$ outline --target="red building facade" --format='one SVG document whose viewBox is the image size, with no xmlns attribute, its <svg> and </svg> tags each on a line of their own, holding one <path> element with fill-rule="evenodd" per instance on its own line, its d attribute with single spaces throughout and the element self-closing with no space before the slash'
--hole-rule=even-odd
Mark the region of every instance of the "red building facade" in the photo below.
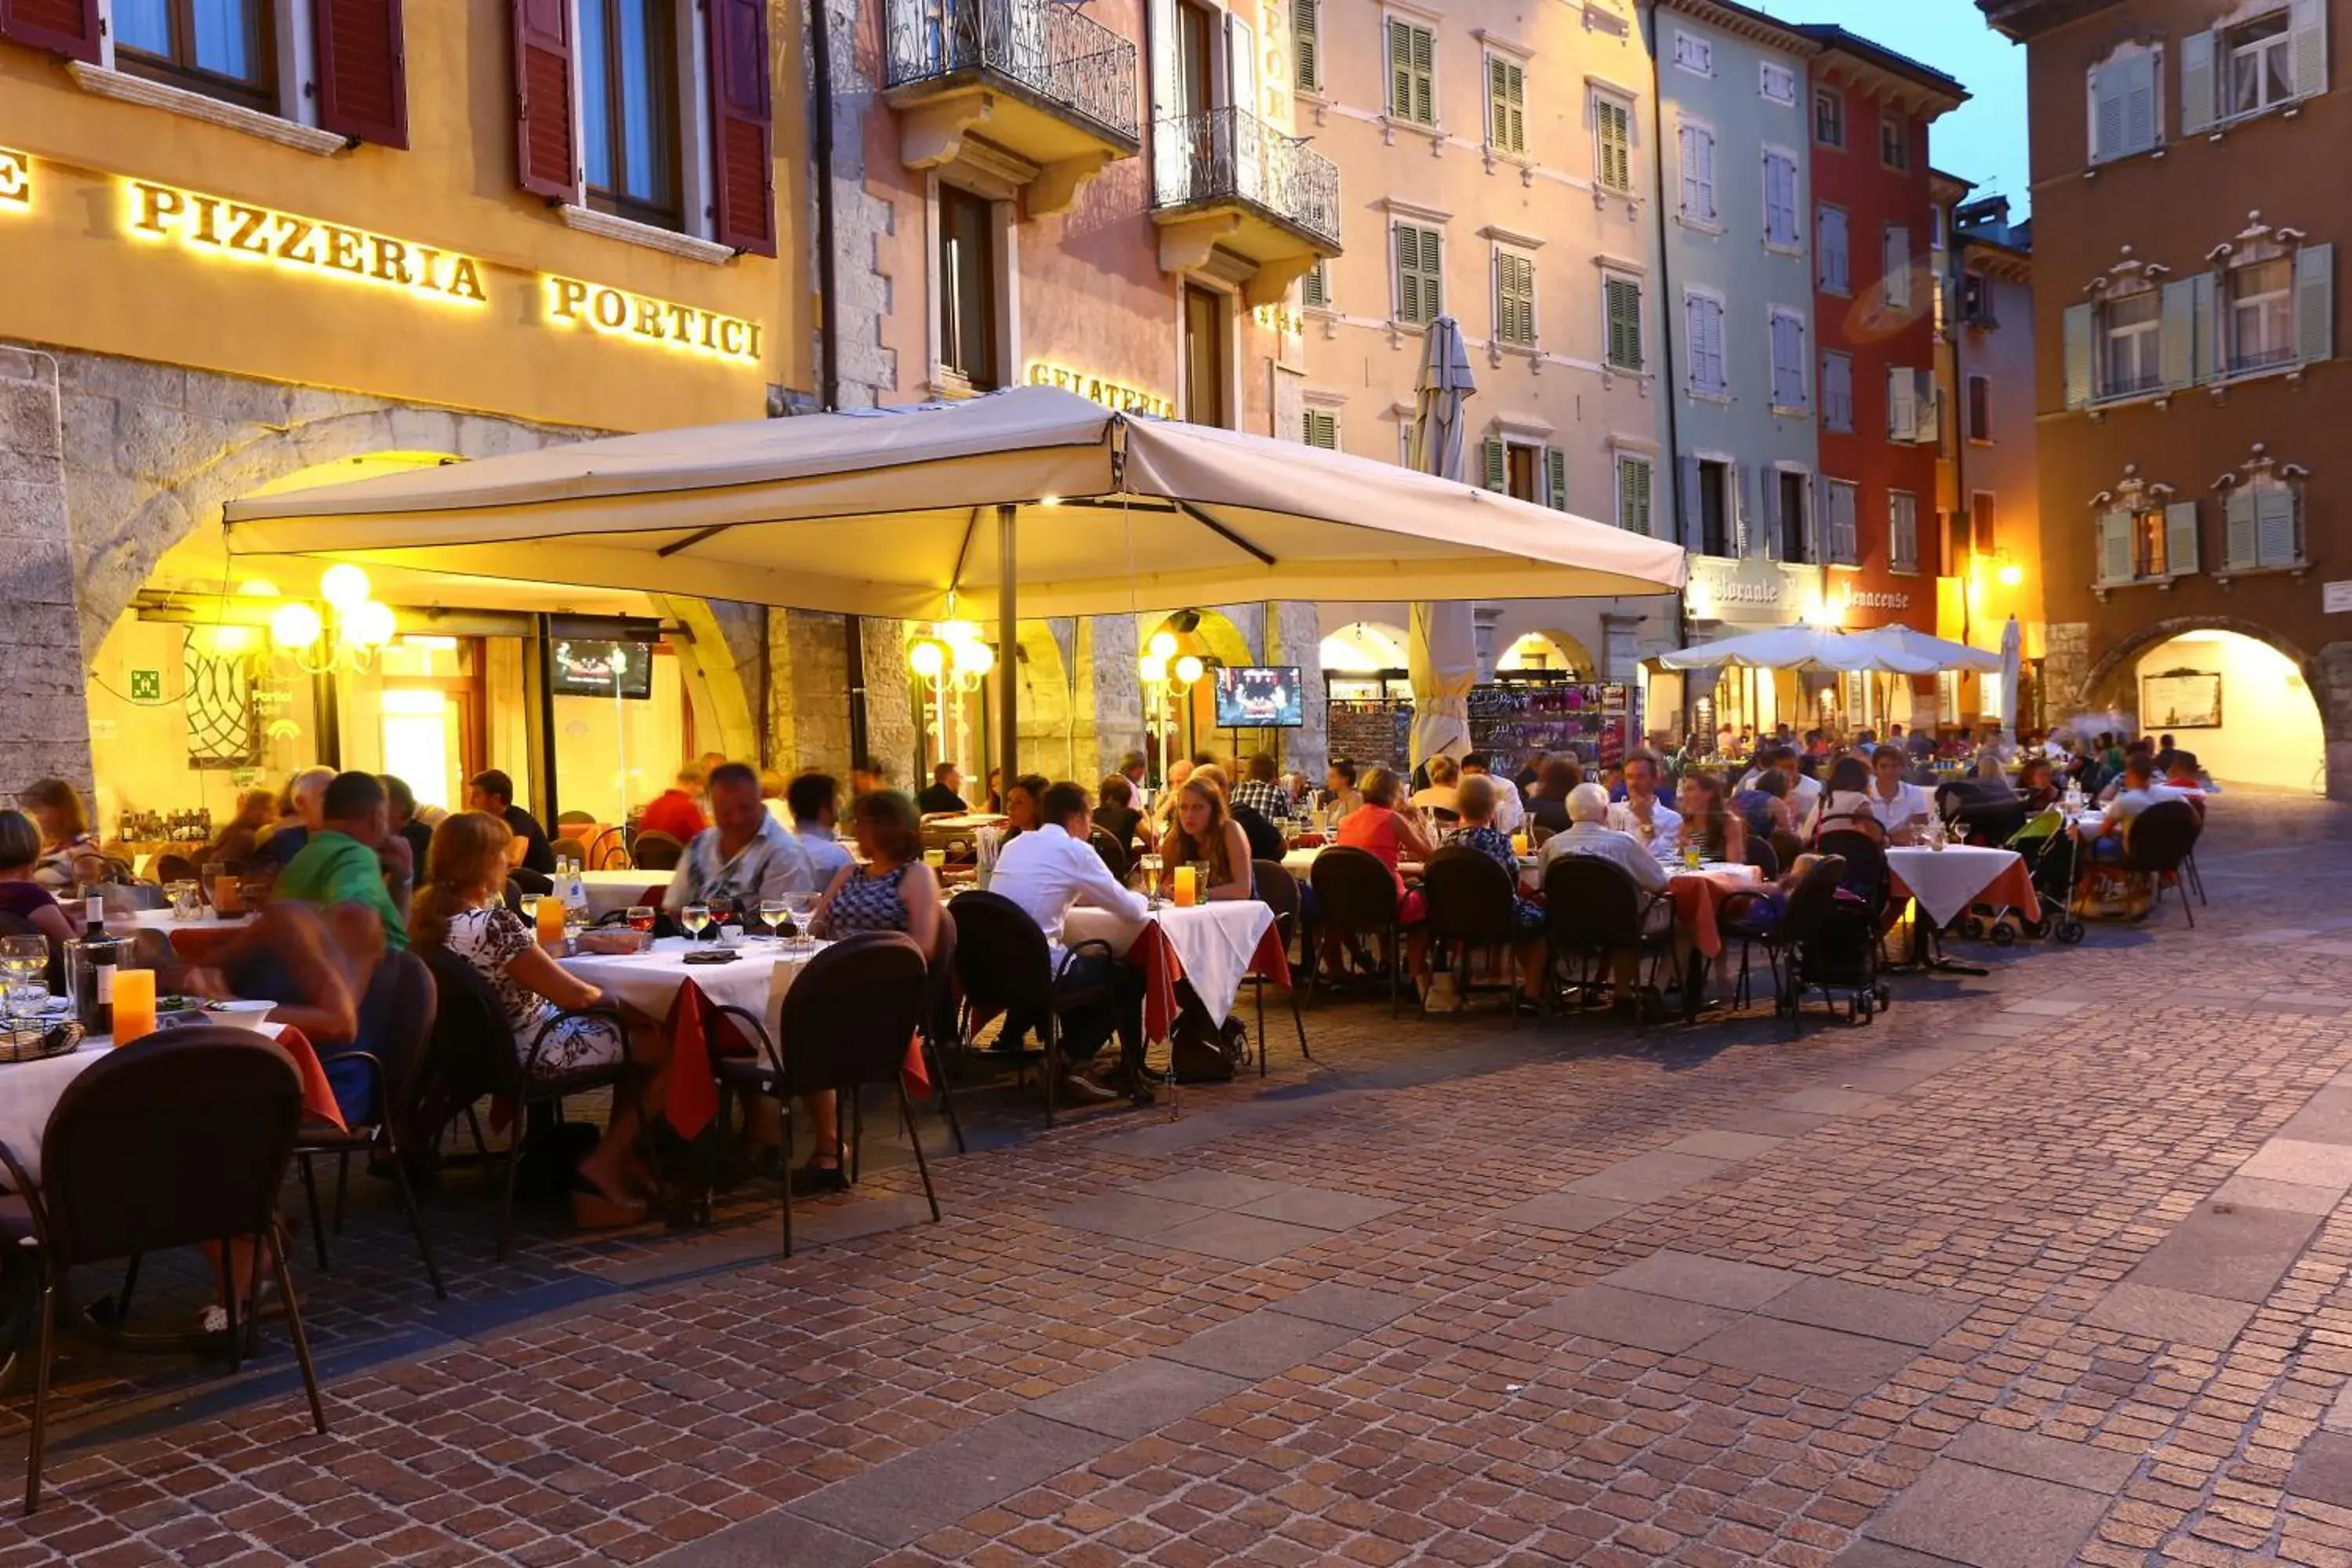
<svg viewBox="0 0 2352 1568">
<path fill-rule="evenodd" d="M 1822 47 L 1811 62 L 1809 130 L 1814 268 L 1821 493 L 1817 500 L 1819 558 L 1829 567 L 1825 607 L 1835 623 L 1854 629 L 1900 623 L 1936 633 L 1943 542 L 1936 508 L 1937 451 L 1958 411 L 1942 406 L 1935 371 L 1942 313 L 1932 256 L 1941 250 L 1929 176 L 1928 126 L 1968 98 L 1958 81 L 1835 26 L 1801 28 Z"/>
</svg>

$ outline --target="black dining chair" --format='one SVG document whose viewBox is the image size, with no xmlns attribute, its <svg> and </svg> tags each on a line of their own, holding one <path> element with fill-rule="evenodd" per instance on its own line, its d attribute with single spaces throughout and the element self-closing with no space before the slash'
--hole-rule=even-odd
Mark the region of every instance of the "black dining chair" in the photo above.
<svg viewBox="0 0 2352 1568">
<path fill-rule="evenodd" d="M 1582 1002 L 1611 973 L 1616 953 L 1633 952 L 1636 982 L 1656 991 L 1661 970 L 1674 961 L 1674 922 L 1659 910 L 1672 908 L 1669 894 L 1643 890 L 1624 868 L 1592 855 L 1569 854 L 1556 858 L 1545 873 L 1547 981 L 1559 974 L 1562 959 L 1572 961 L 1569 987 Z M 1646 1014 L 1641 996 L 1633 997 L 1637 1031 L 1645 1026 Z M 1642 982 L 1640 965 L 1645 956 L 1650 962 L 1648 979 Z"/>
<path fill-rule="evenodd" d="M 430 972 L 438 994 L 430 1034 L 431 1070 L 446 1080 L 455 1103 L 463 1104 L 487 1181 L 492 1179 L 489 1152 L 471 1107 L 481 1097 L 496 1096 L 511 1101 L 515 1128 L 505 1159 L 496 1256 L 502 1262 L 509 1250 L 516 1183 L 535 1123 L 533 1112 L 548 1107 L 560 1123 L 562 1101 L 568 1097 L 620 1084 L 628 1071 L 625 1062 L 593 1066 L 561 1075 L 541 1075 L 537 1063 L 553 1027 L 569 1018 L 605 1018 L 625 1041 L 628 1028 L 618 1009 L 607 1004 L 558 1013 L 535 1030 L 527 1045 L 519 1039 L 486 980 L 465 958 L 440 945 L 416 950 Z"/>
<path fill-rule="evenodd" d="M 877 931 L 856 934 L 828 945 L 813 958 L 784 994 L 778 1036 L 771 1037 L 757 1018 L 740 1007 L 716 1007 L 756 1042 L 756 1053 L 714 1057 L 712 1066 L 719 1082 L 775 1100 L 783 1110 L 785 1147 L 782 1215 L 782 1256 L 793 1256 L 790 1100 L 829 1090 L 852 1103 L 866 1086 L 887 1083 L 895 1089 L 934 1224 L 940 1220 L 940 1210 L 903 1080 L 904 1058 L 920 1023 L 926 1002 L 926 961 L 920 948 L 903 932 Z"/>
<path fill-rule="evenodd" d="M 232 1242 L 255 1241 L 247 1296 L 257 1295 L 267 1252 L 318 1433 L 329 1430 L 290 1271 L 289 1244 L 276 1210 L 302 1111 L 302 1084 L 289 1058 L 272 1043 L 237 1026 L 199 1026 L 162 1032 L 105 1054 L 68 1084 L 44 1127 L 38 1183 L 28 1175 L 22 1154 L 0 1142 L 0 1160 L 17 1195 L 0 1205 L 0 1241 L 36 1255 L 40 1279 L 25 1512 L 32 1514 L 39 1504 L 54 1333 L 60 1297 L 71 1268 L 182 1247 L 218 1246 L 231 1370 L 241 1364 L 237 1282 L 229 1278 Z M 245 1335 L 254 1338 L 258 1325 L 249 1316 Z"/>
<path fill-rule="evenodd" d="M 416 1103 L 428 1062 L 437 987 L 426 963 L 412 951 L 392 951 L 382 961 L 392 972 L 378 982 L 388 988 L 381 1020 L 388 1051 L 402 1067 L 396 1078 L 378 1055 L 363 1051 L 338 1053 L 336 1061 L 360 1066 L 368 1082 L 367 1114 L 362 1123 L 341 1127 L 306 1115 L 296 1139 L 295 1155 L 305 1194 L 317 1259 L 322 1272 L 331 1267 L 313 1163 L 314 1156 L 333 1155 L 337 1162 L 333 1229 L 339 1237 L 343 1230 L 351 1155 L 365 1153 L 391 1171 L 403 1212 L 415 1236 L 428 1281 L 437 1300 L 447 1297 L 427 1236 L 402 1148 L 401 1131 Z"/>
<path fill-rule="evenodd" d="M 1292 935 L 1299 924 L 1300 891 L 1296 877 L 1277 860 L 1259 859 L 1252 862 L 1255 897 L 1274 911 L 1276 934 L 1287 956 Z M 1253 990 L 1255 1007 L 1261 1079 L 1266 1076 L 1269 1044 L 1265 1024 L 1265 992 L 1271 980 L 1254 972 L 1244 975 L 1242 982 Z M 1298 1002 L 1299 983 L 1295 973 L 1286 993 L 1303 1058 L 1313 1060 Z"/>
<path fill-rule="evenodd" d="M 1403 960 L 1401 919 L 1402 900 L 1395 874 L 1371 852 L 1351 846 L 1332 846 L 1317 854 L 1308 876 L 1317 901 L 1318 931 L 1337 937 L 1344 955 L 1348 943 L 1372 938 L 1382 943 L 1392 1016 L 1398 1005 Z"/>
<path fill-rule="evenodd" d="M 1130 873 L 1131 862 L 1128 850 L 1111 832 L 1097 825 L 1090 828 L 1087 841 L 1113 877 L 1124 883 Z"/>
<path fill-rule="evenodd" d="M 2168 886 L 2179 891 L 2179 901 L 2191 929 L 2195 923 L 2189 892 L 2183 885 L 2184 869 L 2201 834 L 2201 824 L 2193 806 L 2186 800 L 2167 800 L 2149 806 L 2126 822 L 2122 870 L 2152 876 L 2156 891 L 2149 913 L 2161 904 L 2164 891 Z"/>
<path fill-rule="evenodd" d="M 1062 1015 L 1114 1001 L 1109 983 L 1078 984 L 1067 980 L 1071 962 L 1082 953 L 1096 952 L 1115 961 L 1117 956 L 1108 942 L 1094 938 L 1070 945 L 1057 969 L 1042 929 L 1024 910 L 1002 896 L 981 889 L 963 892 L 947 905 L 955 928 L 954 970 L 964 996 L 959 1037 L 967 1054 L 980 1022 L 992 1016 L 1043 1021 L 1046 1037 L 1045 1050 L 1002 1052 L 1024 1064 L 1035 1059 L 1044 1083 L 1047 1126 L 1055 1123 L 1059 1082 L 1065 1069 L 1060 1045 Z M 1144 1064 L 1135 1061 L 1129 1068 L 1139 1076 Z"/>
<path fill-rule="evenodd" d="M 666 833 L 649 830 L 636 834 L 629 852 L 635 868 L 651 870 L 675 870 L 684 854 L 685 846 L 677 838 Z"/>
<path fill-rule="evenodd" d="M 1513 924 L 1517 893 L 1515 875 L 1484 854 L 1464 845 L 1437 848 L 1425 864 L 1422 885 L 1426 906 L 1425 933 L 1431 944 L 1433 963 L 1444 950 L 1451 952 L 1458 994 L 1465 1004 L 1474 994 L 1472 959 L 1479 948 L 1497 954 L 1507 952 L 1520 938 Z M 1498 965 L 1506 980 L 1490 989 L 1516 994 L 1517 988 L 1506 965 Z M 1511 1008 L 1513 1026 L 1517 1026 L 1518 1009 L 1515 1003 Z"/>
</svg>

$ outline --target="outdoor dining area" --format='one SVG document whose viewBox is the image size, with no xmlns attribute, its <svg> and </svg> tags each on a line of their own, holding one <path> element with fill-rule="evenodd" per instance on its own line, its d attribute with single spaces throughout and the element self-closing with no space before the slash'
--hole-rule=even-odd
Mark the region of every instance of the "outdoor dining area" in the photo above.
<svg viewBox="0 0 2352 1568">
<path fill-rule="evenodd" d="M 789 824 L 769 811 L 754 765 L 724 760 L 703 775 L 709 826 L 661 845 L 596 825 L 554 837 L 554 872 L 520 877 L 515 808 L 491 796 L 408 836 L 375 774 L 321 770 L 297 853 L 267 871 L 115 863 L 56 821 L 24 820 L 34 851 L 0 878 L 40 891 L 0 905 L 0 1201 L 11 1359 L 33 1401 L 26 1510 L 38 1502 L 50 1368 L 63 1335 L 128 1346 L 142 1259 L 195 1249 L 217 1299 L 167 1346 L 242 1360 L 281 1319 L 322 1432 L 327 1422 L 301 1321 L 303 1289 L 331 1291 L 354 1164 L 388 1185 L 415 1252 L 415 1295 L 447 1294 L 436 1234 L 451 1205 L 488 1205 L 499 1259 L 551 1233 L 697 1227 L 772 1200 L 778 1253 L 794 1254 L 795 1206 L 857 1189 L 872 1142 L 907 1150 L 931 1220 L 950 1211 L 935 1160 L 966 1149 L 974 1111 L 1032 1138 L 1076 1119 L 1179 1116 L 1217 1085 L 1329 1059 L 1334 1021 L 1411 1014 L 1430 1035 L 1490 1008 L 1554 1052 L 1630 1019 L 1699 1029 L 1827 994 L 1866 1023 L 1905 967 L 1952 967 L 1942 937 L 2060 931 L 2082 864 L 2193 878 L 2194 831 L 2165 840 L 2144 768 L 2108 807 L 2055 803 L 2067 863 L 1943 804 L 1906 773 L 1872 799 L 1871 756 L 1757 758 L 1752 778 L 1685 772 L 1643 751 L 1591 776 L 1562 764 L 1525 792 L 1467 752 L 1457 601 L 1672 592 L 1685 573 L 1682 549 L 1463 484 L 1458 333 L 1434 332 L 1414 470 L 1232 432 L 1119 414 L 1045 387 L 956 404 L 619 437 L 232 503 L 230 550 L 509 577 L 560 567 L 575 581 L 923 620 L 992 603 L 1006 647 L 1021 616 L 1108 616 L 1189 604 L 1367 597 L 1403 575 L 1433 601 L 1415 778 L 1378 769 L 1304 790 L 1252 759 L 1209 753 L 1167 769 L 1118 833 L 1103 829 L 1091 781 L 1010 778 L 1003 810 L 924 815 L 905 791 L 822 784 L 823 811 Z M 1687 661 L 1869 659 L 1913 674 L 1981 652 L 1822 633 L 1802 647 L 1693 647 Z M 1005 758 L 1020 755 L 1016 685 L 992 711 Z M 78 1278 L 114 1281 L 104 1313 L 75 1305 Z"/>
</svg>

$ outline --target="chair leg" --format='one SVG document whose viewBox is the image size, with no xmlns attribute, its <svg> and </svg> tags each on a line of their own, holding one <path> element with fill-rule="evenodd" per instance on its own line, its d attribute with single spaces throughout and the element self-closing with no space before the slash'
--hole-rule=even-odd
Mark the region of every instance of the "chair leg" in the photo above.
<svg viewBox="0 0 2352 1568">
<path fill-rule="evenodd" d="M 241 1361 L 239 1343 L 236 1284 L 231 1241 L 225 1238 L 217 1244 L 220 1248 L 221 1297 L 226 1315 L 230 1371 L 233 1376 L 240 1370 Z"/>
<path fill-rule="evenodd" d="M 515 1131 L 507 1157 L 495 1257 L 498 1261 L 505 1261 L 509 1249 L 512 1226 L 512 1215 L 521 1158 L 528 1142 L 528 1111 L 519 1104 L 516 1109 Z"/>
<path fill-rule="evenodd" d="M 323 1273 L 330 1268 L 325 1231 L 311 1156 L 305 1152 L 298 1154 L 297 1161 L 304 1189 L 310 1223 L 314 1240 L 314 1248 L 319 1266 Z"/>
<path fill-rule="evenodd" d="M 118 1293 L 116 1320 L 118 1323 L 126 1321 L 142 1256 L 134 1253 L 126 1264 L 122 1283 Z"/>
<path fill-rule="evenodd" d="M 902 1111 L 902 1119 L 916 1156 L 919 1174 L 923 1184 L 933 1223 L 940 1223 L 941 1216 L 940 1208 L 914 1121 L 911 1103 L 906 1093 L 903 1079 L 895 1083 Z"/>
<path fill-rule="evenodd" d="M 490 1174 L 490 1158 L 485 1136 L 473 1104 L 467 1105 L 465 1113 L 477 1150 L 477 1163 L 484 1172 L 486 1183 L 495 1180 Z"/>
<path fill-rule="evenodd" d="M 782 1125 L 782 1256 L 788 1258 L 793 1256 L 793 1219 L 791 1179 L 793 1169 L 792 1157 L 793 1139 L 793 1106 L 790 1098 L 779 1096 L 780 1119 Z"/>
<path fill-rule="evenodd" d="M 37 1510 L 46 1432 L 46 1411 L 52 1352 L 52 1332 L 57 1286 L 47 1261 L 44 1260 L 36 1354 L 36 1378 L 31 1415 L 24 1512 L 28 1516 Z"/>
<path fill-rule="evenodd" d="M 849 1107 L 849 1144 L 848 1158 L 845 1163 L 850 1184 L 853 1187 L 861 1180 L 863 1121 L 863 1085 L 858 1085 L 848 1090 Z"/>
<path fill-rule="evenodd" d="M 1293 987 L 1289 992 L 1289 1004 L 1293 1016 L 1295 1027 L 1304 1060 L 1313 1060 L 1303 1022 L 1297 988 Z"/>
<path fill-rule="evenodd" d="M 957 1152 L 961 1154 L 967 1152 L 965 1141 L 952 1100 L 944 1058 L 937 1044 L 926 1036 L 926 1046 L 931 1079 L 940 1100 L 941 1110 L 950 1127 Z"/>
<path fill-rule="evenodd" d="M 1265 1029 L 1264 1007 L 1265 982 L 1256 979 L 1252 985 L 1255 1004 L 1260 1076 L 1262 1079 L 1265 1078 L 1268 1070 L 1269 1043 Z"/>
<path fill-rule="evenodd" d="M 302 1376 L 316 1430 L 321 1436 L 329 1433 L 319 1385 L 286 1254 L 282 1226 L 273 1226 L 272 1248 L 279 1293 L 285 1306 L 289 1334 Z"/>
<path fill-rule="evenodd" d="M 349 1164 L 349 1150 L 338 1152 L 338 1161 L 333 1226 L 335 1234 L 339 1237 L 342 1236 L 347 1201 Z"/>
<path fill-rule="evenodd" d="M 1052 1128 L 1055 1124 L 1056 1096 L 1062 1057 L 1059 1045 L 1058 1016 L 1049 1006 L 1046 1012 L 1045 1035 L 1045 1055 L 1040 1065 L 1040 1074 L 1045 1091 L 1047 1128 Z"/>
<path fill-rule="evenodd" d="M 386 1137 L 385 1152 L 393 1170 L 400 1201 L 418 1246 L 422 1261 L 436 1300 L 446 1300 L 447 1293 L 433 1254 L 415 1193 L 398 1148 Z"/>
</svg>

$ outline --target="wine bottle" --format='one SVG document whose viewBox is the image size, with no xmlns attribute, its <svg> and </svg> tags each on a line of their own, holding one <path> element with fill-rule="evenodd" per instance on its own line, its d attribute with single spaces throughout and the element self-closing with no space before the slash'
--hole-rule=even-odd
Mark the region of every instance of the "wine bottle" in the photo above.
<svg viewBox="0 0 2352 1568">
<path fill-rule="evenodd" d="M 104 922 L 104 900 L 101 895 L 91 895 L 85 900 L 85 931 L 81 943 L 83 960 L 75 995 L 77 1016 L 89 1035 L 111 1035 L 113 1026 L 113 991 L 117 967 L 125 943 L 107 933 Z"/>
</svg>

